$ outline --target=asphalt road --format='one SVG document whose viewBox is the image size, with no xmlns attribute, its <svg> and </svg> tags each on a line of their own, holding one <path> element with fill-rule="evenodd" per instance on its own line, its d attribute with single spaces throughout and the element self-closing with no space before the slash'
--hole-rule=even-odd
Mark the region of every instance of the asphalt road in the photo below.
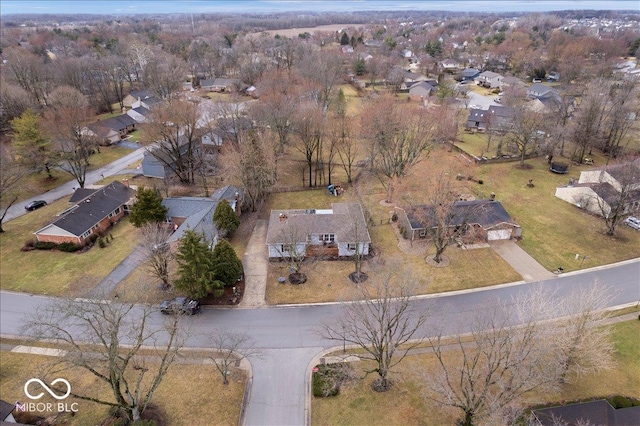
<svg viewBox="0 0 640 426">
<path fill-rule="evenodd" d="M 24 208 L 25 205 L 34 200 L 44 200 L 49 204 L 63 197 L 73 194 L 75 190 L 79 186 L 76 180 L 72 180 L 61 185 L 47 192 L 17 203 L 12 206 L 8 211 L 4 220 L 5 222 L 28 213 Z M 146 148 L 139 148 L 131 153 L 107 165 L 96 170 L 90 171 L 86 174 L 85 186 L 91 185 L 102 179 L 119 173 L 129 165 L 142 159 Z"/>
<path fill-rule="evenodd" d="M 325 340 L 317 333 L 319 324 L 328 321 L 340 314 L 340 306 L 335 304 L 249 309 L 206 309 L 199 315 L 185 319 L 195 333 L 188 340 L 187 347 L 208 347 L 207 336 L 217 327 L 243 332 L 253 337 L 262 354 L 250 358 L 253 374 L 253 384 L 246 414 L 246 425 L 302 425 L 308 422 L 305 398 L 309 390 L 305 380 L 308 376 L 310 363 L 321 352 L 340 343 Z M 446 334 L 458 334 L 467 332 L 474 314 L 498 303 L 510 303 L 514 298 L 530 289 L 543 286 L 561 297 L 568 295 L 581 287 L 593 285 L 596 280 L 610 287 L 612 292 L 610 307 L 640 302 L 640 258 L 615 265 L 562 276 L 547 281 L 498 286 L 488 289 L 467 292 L 419 297 L 413 303 L 431 310 L 431 317 L 421 332 L 422 336 L 435 335 L 439 329 Z M 20 327 L 27 313 L 34 312 L 41 303 L 51 303 L 51 298 L 3 291 L 0 295 L 0 334 L 5 335 L 16 335 L 21 333 Z M 159 327 L 164 319 L 159 313 L 153 317 L 153 325 Z"/>
</svg>

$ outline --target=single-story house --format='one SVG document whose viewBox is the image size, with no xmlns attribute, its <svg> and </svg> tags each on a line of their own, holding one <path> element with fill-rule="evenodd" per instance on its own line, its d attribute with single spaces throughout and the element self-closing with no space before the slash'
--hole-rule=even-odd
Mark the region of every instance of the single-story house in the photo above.
<svg viewBox="0 0 640 426">
<path fill-rule="evenodd" d="M 240 91 L 244 90 L 247 86 L 240 79 L 234 78 L 218 78 L 211 80 L 202 80 L 200 83 L 202 89 L 205 90 L 219 92 L 227 92 Z"/>
<path fill-rule="evenodd" d="M 436 88 L 429 83 L 423 81 L 423 82 L 414 83 L 409 89 L 409 98 L 413 100 L 418 100 L 425 99 L 429 97 L 436 92 Z"/>
<path fill-rule="evenodd" d="M 356 255 L 368 255 L 371 241 L 361 205 L 357 203 L 333 203 L 331 209 L 283 210 L 272 210 L 266 240 L 269 258 L 285 258 L 293 255 L 318 256 L 324 256 L 338 258 L 347 258 Z"/>
<path fill-rule="evenodd" d="M 512 124 L 515 110 L 511 108 L 502 106 L 492 105 L 486 110 L 471 108 L 466 123 L 466 129 L 474 129 L 478 131 L 485 131 L 490 130 L 498 132 L 505 132 Z"/>
<path fill-rule="evenodd" d="M 151 112 L 150 109 L 147 108 L 141 105 L 135 108 L 130 109 L 127 111 L 127 115 L 131 117 L 133 119 L 138 123 L 142 123 L 146 122 L 147 118 Z"/>
<path fill-rule="evenodd" d="M 491 200 L 475 200 L 471 201 L 458 201 L 454 202 L 451 219 L 448 224 L 453 230 L 457 230 L 461 227 L 465 228 L 461 236 L 470 241 L 482 241 L 503 240 L 521 236 L 521 227 L 513 221 L 499 201 Z M 398 221 L 403 230 L 404 237 L 413 241 L 417 238 L 426 238 L 429 234 L 429 230 L 437 228 L 437 221 L 434 217 L 434 210 L 432 206 L 426 205 L 418 205 L 405 208 L 398 208 Z"/>
<path fill-rule="evenodd" d="M 555 91 L 552 87 L 539 83 L 534 83 L 526 89 L 526 94 L 531 98 L 541 98 L 552 95 Z"/>
<path fill-rule="evenodd" d="M 213 216 L 218 203 L 223 199 L 227 200 L 236 214 L 240 215 L 243 195 L 241 189 L 228 185 L 214 191 L 211 197 L 171 197 L 163 199 L 162 204 L 168 209 L 166 222 L 175 230 L 168 240 L 169 243 L 177 242 L 182 238 L 186 230 L 193 230 L 202 235 L 205 240 L 214 246 L 219 239 L 218 230 L 213 221 Z"/>
<path fill-rule="evenodd" d="M 80 189 L 78 195 L 74 194 L 71 200 L 77 200 L 72 206 L 64 211 L 53 221 L 34 233 L 38 241 L 60 243 L 68 242 L 80 245 L 85 244 L 93 234 L 97 235 L 106 230 L 114 223 L 122 218 L 134 199 L 134 193 L 128 186 L 118 181 L 113 182 L 101 188 L 89 192 L 85 189 Z"/>
<path fill-rule="evenodd" d="M 480 75 L 480 71 L 474 68 L 466 68 L 456 75 L 455 79 L 460 82 L 467 81 L 471 81 L 473 80 Z"/>
<path fill-rule="evenodd" d="M 524 86 L 525 84 L 522 80 L 516 77 L 512 76 L 504 76 L 500 81 L 500 89 L 503 90 L 507 88 L 512 87 Z"/>
<path fill-rule="evenodd" d="M 171 149 L 171 156 L 167 151 L 155 146 L 147 149 L 143 154 L 143 159 L 141 164 L 142 172 L 145 177 L 150 177 L 163 179 L 172 177 L 176 169 L 176 156 L 172 146 Z M 189 149 L 189 144 L 186 136 L 182 135 L 179 138 L 179 150 L 181 156 L 185 156 Z M 198 154 L 201 147 L 201 139 L 193 140 L 193 145 L 191 148 L 195 154 Z M 157 142 L 158 145 L 163 142 Z"/>
<path fill-rule="evenodd" d="M 580 172 L 580 177 L 577 183 L 570 179 L 569 185 L 561 186 L 556 188 L 555 196 L 578 207 L 598 215 L 602 215 L 604 211 L 607 216 L 620 200 L 620 194 L 623 189 L 627 192 L 626 206 L 623 213 L 631 213 L 640 211 L 640 158 L 632 162 L 604 167 Z"/>
<path fill-rule="evenodd" d="M 460 63 L 456 60 L 454 59 L 444 59 L 438 63 L 438 65 L 441 69 L 446 71 L 447 70 L 451 71 L 456 70 L 460 67 Z"/>
<path fill-rule="evenodd" d="M 430 80 L 425 76 L 421 74 L 415 73 L 411 71 L 404 71 L 404 78 L 402 83 L 400 86 L 400 90 L 408 90 L 414 83 Z"/>
<path fill-rule="evenodd" d="M 213 90 L 213 86 L 214 80 L 212 79 L 204 79 L 200 80 L 200 85 L 201 89 L 209 91 L 211 91 Z"/>
<path fill-rule="evenodd" d="M 120 141 L 121 139 L 120 133 L 113 129 L 103 126 L 99 123 L 93 123 L 86 126 L 81 129 L 81 134 L 86 135 L 96 138 L 99 144 L 105 146 L 111 145 L 116 143 Z"/>
<path fill-rule="evenodd" d="M 133 119 L 133 118 L 126 114 L 124 114 L 117 116 L 113 117 L 90 124 L 87 127 L 91 129 L 102 127 L 107 129 L 111 129 L 115 131 L 119 134 L 121 138 L 126 136 L 132 131 L 136 130 L 137 121 Z"/>
<path fill-rule="evenodd" d="M 640 416 L 640 406 L 615 409 L 607 400 L 603 399 L 594 401 L 547 408 L 536 409 L 532 410 L 535 419 L 540 426 L 553 426 L 561 424 L 572 425 L 587 424 L 592 425 L 625 426 L 636 425 Z"/>
<path fill-rule="evenodd" d="M 147 90 L 134 90 L 124 97 L 123 101 L 123 105 L 127 108 L 132 108 L 133 103 L 137 101 L 143 100 L 149 98 L 156 97 L 151 91 Z"/>
<path fill-rule="evenodd" d="M 504 78 L 502 75 L 491 71 L 484 71 L 478 75 L 475 79 L 478 83 L 480 85 L 487 88 L 499 88 L 501 80 Z"/>
</svg>

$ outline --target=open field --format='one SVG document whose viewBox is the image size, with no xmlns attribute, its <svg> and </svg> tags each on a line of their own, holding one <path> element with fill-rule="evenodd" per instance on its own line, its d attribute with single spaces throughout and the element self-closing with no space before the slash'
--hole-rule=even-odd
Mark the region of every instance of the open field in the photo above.
<svg viewBox="0 0 640 426">
<path fill-rule="evenodd" d="M 209 425 L 231 425 L 238 424 L 246 377 L 243 371 L 235 369 L 231 373 L 229 385 L 224 386 L 220 375 L 213 364 L 203 364 L 201 359 L 190 359 L 188 354 L 171 367 L 164 379 L 154 394 L 153 401 L 166 421 L 166 425 L 187 426 L 205 423 Z M 47 365 L 52 362 L 52 357 L 3 352 L 0 358 L 0 392 L 4 400 L 25 402 L 24 385 L 27 380 L 45 372 Z M 110 401 L 113 397 L 108 387 L 88 373 L 75 369 L 63 371 L 64 377 L 71 383 L 73 391 L 98 397 Z M 75 416 L 65 417 L 68 426 L 81 426 L 99 424 L 108 414 L 108 406 L 70 397 L 64 401 L 68 404 L 76 402 L 78 410 Z M 51 402 L 55 404 L 57 401 L 47 395 L 37 402 Z"/>
<path fill-rule="evenodd" d="M 385 393 L 375 393 L 370 386 L 375 377 L 375 373 L 343 387 L 339 396 L 330 398 L 312 398 L 311 422 L 314 426 L 327 425 L 374 425 L 409 424 L 415 425 L 454 424 L 461 412 L 451 409 L 442 409 L 432 401 L 423 398 L 424 381 L 436 368 L 436 358 L 431 354 L 409 355 L 399 366 L 397 374 L 393 374 L 394 384 L 391 390 Z M 640 395 L 640 339 L 634 338 L 640 334 L 640 321 L 634 320 L 613 325 L 613 337 L 617 351 L 615 355 L 615 367 L 608 371 L 577 379 L 555 394 L 528 394 L 524 404 L 549 403 L 559 401 L 569 401 L 584 398 L 605 396 L 618 394 L 632 396 Z M 359 373 L 366 367 L 364 362 L 353 364 Z"/>
</svg>

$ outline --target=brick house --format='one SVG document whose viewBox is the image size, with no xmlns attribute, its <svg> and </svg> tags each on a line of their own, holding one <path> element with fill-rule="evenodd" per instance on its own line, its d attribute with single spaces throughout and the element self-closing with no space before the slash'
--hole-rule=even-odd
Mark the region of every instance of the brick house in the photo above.
<svg viewBox="0 0 640 426">
<path fill-rule="evenodd" d="M 60 214 L 49 224 L 34 233 L 38 241 L 47 242 L 53 242 L 58 244 L 66 242 L 82 245 L 86 244 L 92 235 L 98 235 L 108 229 L 123 217 L 134 197 L 134 192 L 126 185 L 115 181 L 103 187 L 92 191 L 85 189 L 80 189 L 71 197 L 72 206 Z"/>
</svg>

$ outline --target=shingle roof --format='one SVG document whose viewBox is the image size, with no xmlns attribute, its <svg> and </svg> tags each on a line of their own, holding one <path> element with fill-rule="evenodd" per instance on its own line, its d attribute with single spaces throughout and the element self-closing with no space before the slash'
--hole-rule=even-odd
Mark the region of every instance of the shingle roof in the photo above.
<svg viewBox="0 0 640 426">
<path fill-rule="evenodd" d="M 230 185 L 223 186 L 225 187 L 217 189 L 212 193 L 211 198 L 216 201 L 220 201 L 220 200 L 224 199 L 230 202 L 236 200 L 236 194 L 241 195 L 242 191 L 234 186 Z"/>
<path fill-rule="evenodd" d="M 334 203 L 331 210 L 272 210 L 266 240 L 268 244 L 281 243 L 294 236 L 305 239 L 308 234 L 334 234 L 337 242 L 347 243 L 364 242 L 371 242 L 360 203 Z"/>
<path fill-rule="evenodd" d="M 605 400 L 598 400 L 589 402 L 572 404 L 563 406 L 532 410 L 542 426 L 549 426 L 559 424 L 577 424 L 581 421 L 596 425 L 622 426 L 635 424 L 640 415 L 640 406 L 615 409 Z"/>
<path fill-rule="evenodd" d="M 137 123 L 133 118 L 126 114 L 124 114 L 119 116 L 113 117 L 90 124 L 88 127 L 92 129 L 92 131 L 94 127 L 103 127 L 112 129 L 118 131 L 124 130 L 129 126 L 136 125 Z"/>
<path fill-rule="evenodd" d="M 459 201 L 455 202 L 453 210 L 453 216 L 450 222 L 450 226 L 460 226 L 464 224 L 476 224 L 487 229 L 502 223 L 508 223 L 516 225 L 499 201 L 485 200 L 475 200 L 471 201 Z M 410 224 L 413 229 L 422 229 L 427 227 L 426 224 L 430 227 L 438 226 L 435 217 L 435 213 L 432 206 L 426 205 L 417 205 L 405 209 Z"/>
<path fill-rule="evenodd" d="M 213 222 L 213 215 L 219 200 L 213 200 L 209 198 L 189 197 L 164 198 L 162 203 L 168 210 L 167 217 L 172 218 L 184 218 L 185 220 L 171 236 L 168 240 L 168 242 L 178 241 L 183 235 L 186 230 L 190 229 L 204 235 L 206 241 L 214 241 L 217 234 L 217 229 Z"/>
<path fill-rule="evenodd" d="M 132 198 L 133 194 L 132 190 L 118 181 L 115 181 L 101 188 L 96 190 L 90 195 L 85 197 L 75 206 L 71 208 L 69 212 L 57 219 L 52 224 L 77 236 L 79 236 L 90 229 L 116 209 L 126 203 Z"/>
</svg>

